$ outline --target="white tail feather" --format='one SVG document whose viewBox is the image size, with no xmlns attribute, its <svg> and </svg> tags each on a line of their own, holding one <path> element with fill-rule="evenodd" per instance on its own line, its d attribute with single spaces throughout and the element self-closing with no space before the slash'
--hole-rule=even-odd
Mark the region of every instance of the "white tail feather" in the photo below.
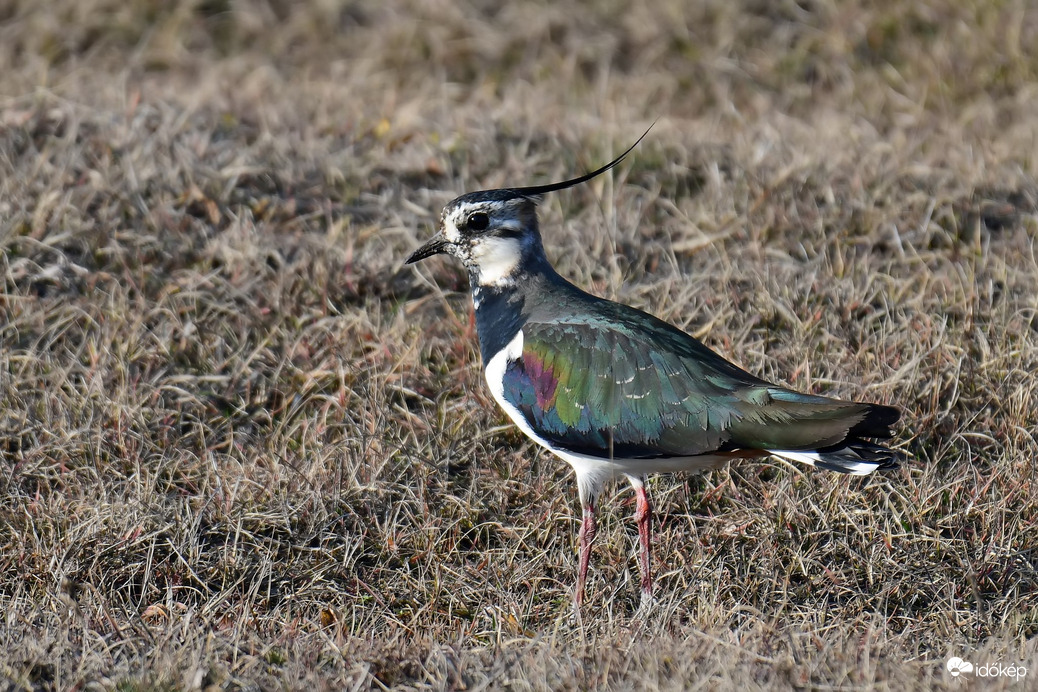
<svg viewBox="0 0 1038 692">
<path fill-rule="evenodd" d="M 849 459 L 845 456 L 841 456 L 837 459 L 832 459 L 833 453 L 824 454 L 817 452 L 780 450 L 766 450 L 772 454 L 790 460 L 814 466 L 822 465 L 823 467 L 852 475 L 867 475 L 879 468 L 882 464 L 866 461 Z M 826 459 L 827 455 L 831 459 Z M 833 467 L 838 465 L 838 469 Z"/>
</svg>

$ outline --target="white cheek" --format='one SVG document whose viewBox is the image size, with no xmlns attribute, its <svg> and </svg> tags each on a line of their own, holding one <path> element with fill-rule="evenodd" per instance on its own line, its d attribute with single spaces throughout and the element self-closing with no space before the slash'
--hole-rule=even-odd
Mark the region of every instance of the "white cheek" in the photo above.
<svg viewBox="0 0 1038 692">
<path fill-rule="evenodd" d="M 517 239 L 511 238 L 490 237 L 481 239 L 473 244 L 470 253 L 473 264 L 477 267 L 480 285 L 499 285 L 510 281 L 517 268 L 521 258 L 521 248 Z"/>
<path fill-rule="evenodd" d="M 444 223 L 443 232 L 444 237 L 451 243 L 457 243 L 460 239 L 460 235 L 454 223 L 448 222 Z"/>
</svg>

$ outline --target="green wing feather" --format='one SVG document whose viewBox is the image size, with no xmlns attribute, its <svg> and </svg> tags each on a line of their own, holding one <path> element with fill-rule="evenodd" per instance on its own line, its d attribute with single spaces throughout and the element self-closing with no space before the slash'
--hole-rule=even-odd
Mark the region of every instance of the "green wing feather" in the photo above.
<svg viewBox="0 0 1038 692">
<path fill-rule="evenodd" d="M 767 383 L 728 362 L 685 333 L 645 313 L 622 305 L 605 301 L 595 304 L 597 311 L 567 318 L 525 322 L 522 357 L 506 366 L 502 392 L 543 438 L 571 451 L 602 457 L 633 458 L 688 456 L 738 449 L 808 450 L 840 443 L 852 433 L 885 436 L 883 428 L 893 409 L 802 394 Z"/>
</svg>

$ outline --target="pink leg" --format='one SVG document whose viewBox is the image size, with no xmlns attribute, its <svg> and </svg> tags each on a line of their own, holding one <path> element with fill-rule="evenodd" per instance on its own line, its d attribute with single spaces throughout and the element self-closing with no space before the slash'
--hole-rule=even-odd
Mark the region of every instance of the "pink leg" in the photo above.
<svg viewBox="0 0 1038 692">
<path fill-rule="evenodd" d="M 651 528 L 652 512 L 650 503 L 645 486 L 639 483 L 636 487 L 637 503 L 635 517 L 637 521 L 640 541 L 640 556 L 641 578 L 642 602 L 651 601 L 652 595 L 651 556 Z"/>
<path fill-rule="evenodd" d="M 582 522 L 579 534 L 579 566 L 575 597 L 575 604 L 578 610 L 584 600 L 585 590 L 585 585 L 589 564 L 592 543 L 597 530 L 594 505 L 589 503 L 583 506 L 583 513 Z"/>
</svg>

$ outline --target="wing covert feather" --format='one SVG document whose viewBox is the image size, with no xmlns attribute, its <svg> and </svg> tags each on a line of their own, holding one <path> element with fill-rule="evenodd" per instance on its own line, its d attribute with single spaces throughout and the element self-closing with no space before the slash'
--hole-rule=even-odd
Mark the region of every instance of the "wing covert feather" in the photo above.
<svg viewBox="0 0 1038 692">
<path fill-rule="evenodd" d="M 587 319 L 559 322 L 527 322 L 523 327 L 522 356 L 506 365 L 502 386 L 504 398 L 518 409 L 533 429 L 548 441 L 570 451 L 607 458 L 641 458 L 689 456 L 736 449 L 805 449 L 839 442 L 868 415 L 871 406 L 800 393 L 769 384 L 736 367 L 684 333 L 668 325 L 650 332 L 614 319 L 606 326 Z"/>
<path fill-rule="evenodd" d="M 723 389 L 691 371 L 696 362 L 652 347 L 629 330 L 577 322 L 553 324 L 529 323 L 523 327 L 524 339 L 522 356 L 506 366 L 502 394 L 545 439 L 572 451 L 599 456 L 635 457 L 690 456 L 715 451 L 730 437 L 722 423 L 733 417 Z"/>
</svg>

